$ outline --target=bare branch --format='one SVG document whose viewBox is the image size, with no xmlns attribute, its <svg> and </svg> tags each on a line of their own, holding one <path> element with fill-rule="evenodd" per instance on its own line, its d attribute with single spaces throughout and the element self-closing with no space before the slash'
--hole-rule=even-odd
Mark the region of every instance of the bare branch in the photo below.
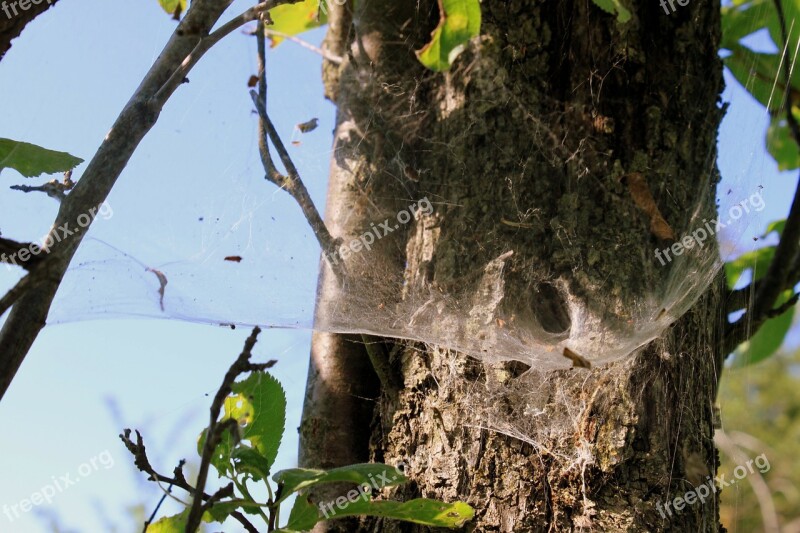
<svg viewBox="0 0 800 533">
<path fill-rule="evenodd" d="M 16 185 L 9 187 L 13 190 L 16 190 L 27 193 L 32 192 L 43 192 L 49 196 L 59 201 L 63 200 L 65 197 L 67 192 L 71 190 L 75 184 L 71 178 L 72 174 L 72 170 L 70 170 L 66 172 L 65 171 L 63 180 L 60 182 L 54 179 L 40 186 Z"/>
<path fill-rule="evenodd" d="M 245 342 L 242 352 L 226 373 L 210 407 L 210 421 L 206 432 L 196 484 L 198 494 L 202 492 L 206 483 L 212 457 L 223 435 L 229 431 L 236 431 L 237 421 L 230 419 L 223 421 L 218 421 L 225 399 L 231 394 L 233 385 L 237 377 L 246 372 L 263 370 L 274 365 L 275 360 L 264 364 L 254 364 L 250 362 L 253 348 L 261 331 L 257 326 Z M 216 493 L 205 506 L 202 498 L 194 497 L 187 522 L 187 531 L 194 531 L 199 527 L 203 514 L 216 500 Z"/>
<path fill-rule="evenodd" d="M 266 76 L 265 36 L 262 23 L 259 23 L 256 33 L 258 44 L 259 66 L 259 93 L 251 89 L 250 93 L 259 115 L 259 148 L 267 179 L 288 192 L 300 206 L 320 245 L 326 258 L 333 256 L 340 241 L 333 238 L 324 222 L 300 176 L 298 171 L 268 115 L 266 104 L 267 85 Z M 270 153 L 267 138 L 272 142 L 287 172 L 286 177 L 276 169 Z M 341 266 L 337 263 L 329 262 L 333 271 L 341 278 L 343 271 Z"/>
</svg>

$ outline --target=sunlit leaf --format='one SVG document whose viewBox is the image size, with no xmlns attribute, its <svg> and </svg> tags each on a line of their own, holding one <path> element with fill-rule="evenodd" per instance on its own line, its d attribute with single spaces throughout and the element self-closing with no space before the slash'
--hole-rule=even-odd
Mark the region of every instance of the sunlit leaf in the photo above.
<svg viewBox="0 0 800 533">
<path fill-rule="evenodd" d="M 235 443 L 233 435 L 226 431 L 212 457 L 212 463 L 221 476 L 229 474 L 232 460 L 249 474 L 260 477 L 266 475 L 276 458 L 285 426 L 286 406 L 285 394 L 281 385 L 276 379 L 266 372 L 252 373 L 246 380 L 233 384 L 231 395 L 224 401 L 224 412 L 221 420 L 232 419 L 236 420 L 239 426 L 241 439 L 249 442 L 252 446 L 248 447 L 243 443 Z M 198 453 L 202 453 L 206 431 L 203 431 L 198 442 Z M 253 451 L 249 452 L 234 449 L 236 445 Z M 254 452 L 264 459 L 260 462 L 255 459 Z"/>
<path fill-rule="evenodd" d="M 34 177 L 44 174 L 51 174 L 68 171 L 81 164 L 84 160 L 64 152 L 49 150 L 33 144 L 4 138 L 0 138 L 0 172 L 6 168 L 13 168 L 25 177 Z"/>
<path fill-rule="evenodd" d="M 448 503 L 422 498 L 403 502 L 380 500 L 382 501 L 372 501 L 362 497 L 354 502 L 349 501 L 340 508 L 335 505 L 329 507 L 333 512 L 329 513 L 329 517 L 339 517 L 365 515 L 401 520 L 428 526 L 454 528 L 461 527 L 474 517 L 474 509 L 464 502 Z"/>
<path fill-rule="evenodd" d="M 278 502 L 284 500 L 293 493 L 318 484 L 340 482 L 349 482 L 361 485 L 366 484 L 381 488 L 405 483 L 408 479 L 392 466 L 383 464 L 363 463 L 327 470 L 308 469 L 300 468 L 282 470 L 273 475 L 273 480 L 284 485 Z"/>
<path fill-rule="evenodd" d="M 751 365 L 762 361 L 777 352 L 791 326 L 795 312 L 795 305 L 777 317 L 769 319 L 763 324 L 756 334 L 747 341 L 743 343 L 734 351 L 732 367 L 741 367 Z M 792 297 L 792 291 L 784 291 L 775 306 L 781 305 Z"/>
<path fill-rule="evenodd" d="M 742 39 L 771 24 L 777 20 L 774 8 L 773 0 L 747 0 L 733 3 L 721 8 L 722 22 L 722 39 L 720 44 L 721 48 L 729 48 Z"/>
<path fill-rule="evenodd" d="M 731 49 L 732 53 L 723 60 L 725 64 L 739 83 L 761 104 L 773 111 L 778 111 L 783 101 L 784 95 L 784 89 L 783 78 L 779 69 L 780 61 L 780 55 L 771 53 L 758 53 L 739 45 L 734 45 Z M 796 86 L 800 80 L 795 80 L 796 76 L 792 80 Z"/>
<path fill-rule="evenodd" d="M 274 23 L 266 28 L 289 35 L 296 35 L 321 26 L 327 23 L 327 9 L 324 3 L 320 4 L 320 0 L 306 0 L 295 4 L 286 4 L 278 6 L 268 11 Z M 285 38 L 272 34 L 268 34 L 273 47 L 277 46 Z"/>
<path fill-rule="evenodd" d="M 766 229 L 764 234 L 761 236 L 764 238 L 774 231 L 778 233 L 779 236 L 781 236 L 785 227 L 786 223 L 786 219 L 781 219 L 783 220 L 774 221 L 769 224 Z"/>
<path fill-rule="evenodd" d="M 624 6 L 620 0 L 593 0 L 596 5 L 608 13 L 613 15 L 616 14 L 618 23 L 624 23 L 629 21 L 632 16 L 630 11 Z"/>
<path fill-rule="evenodd" d="M 161 518 L 156 522 L 149 525 L 146 530 L 147 533 L 184 533 L 186 528 L 189 512 L 188 508 L 181 513 L 173 516 Z"/>
<path fill-rule="evenodd" d="M 725 264 L 725 270 L 729 289 L 734 289 L 744 271 L 753 270 L 753 280 L 757 280 L 765 275 L 774 256 L 775 250 L 775 246 L 769 246 L 745 253 L 735 259 Z"/>
<path fill-rule="evenodd" d="M 421 63 L 433 71 L 445 71 L 449 69 L 451 64 L 464 48 L 469 40 L 479 35 L 481 24 L 481 13 L 479 0 L 439 0 L 440 22 L 432 34 L 432 41 L 416 53 Z"/>
<path fill-rule="evenodd" d="M 187 0 L 159 0 L 159 3 L 164 10 L 169 14 L 173 16 L 176 20 L 179 20 L 180 14 L 186 11 L 187 5 Z"/>
<path fill-rule="evenodd" d="M 797 144 L 793 138 L 788 126 L 786 118 L 782 117 L 777 117 L 772 119 L 768 128 L 766 140 L 767 150 L 777 162 L 779 170 L 783 171 L 800 168 L 800 151 Z"/>
</svg>

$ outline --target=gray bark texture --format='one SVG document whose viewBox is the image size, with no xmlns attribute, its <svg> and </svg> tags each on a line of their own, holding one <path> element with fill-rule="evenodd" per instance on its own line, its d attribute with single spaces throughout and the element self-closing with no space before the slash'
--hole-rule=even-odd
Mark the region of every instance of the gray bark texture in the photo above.
<svg viewBox="0 0 800 533">
<path fill-rule="evenodd" d="M 326 90 L 339 109 L 326 219 L 335 237 L 356 237 L 367 224 L 406 207 L 415 191 L 426 193 L 437 212 L 377 243 L 383 258 L 393 256 L 407 283 L 397 292 L 436 288 L 445 291 L 511 249 L 515 254 L 504 271 L 506 316 L 534 316 L 551 332 L 570 328 L 570 319 L 551 280 L 562 280 L 569 293 L 608 316 L 625 317 L 624 302 L 647 294 L 654 284 L 653 249 L 662 244 L 649 230 L 649 220 L 636 207 L 626 187 L 625 175 L 644 174 L 663 217 L 675 226 L 703 197 L 709 200 L 700 209 L 714 216 L 716 131 L 723 114 L 717 100 L 723 84 L 719 57 L 719 3 L 692 3 L 667 16 L 656 2 L 632 1 L 633 20 L 623 25 L 587 0 L 550 2 L 516 0 L 483 2 L 483 31 L 445 74 L 426 71 L 414 58 L 439 20 L 438 6 L 432 0 L 358 3 L 335 8 L 326 47 L 347 58 L 341 66 L 325 65 Z M 698 485 L 716 471 L 713 412 L 720 355 L 720 286 L 715 282 L 688 313 L 636 356 L 604 368 L 543 372 L 515 363 L 489 364 L 431 345 L 403 343 L 385 351 L 403 386 L 396 392 L 381 388 L 356 337 L 316 334 L 301 433 L 301 464 L 312 467 L 330 467 L 368 460 L 406 464 L 410 483 L 382 492 L 382 497 L 405 500 L 418 497 L 468 501 L 477 512 L 464 531 L 509 532 L 560 531 L 720 531 L 716 497 L 663 514 L 656 508 Z M 315 531 L 422 532 L 431 528 L 375 519 L 326 522 Z M 323 267 L 318 314 L 334 309 L 340 287 Z M 335 491 L 312 494 L 312 500 L 330 501 Z M 412 167 L 414 179 L 397 180 Z"/>
<path fill-rule="evenodd" d="M 27 9 L 22 9 L 17 2 L 7 2 L 0 11 L 0 61 L 11 47 L 12 40 L 20 36 L 27 24 L 46 11 L 59 0 L 43 0 L 37 4 L 26 3 Z"/>
</svg>

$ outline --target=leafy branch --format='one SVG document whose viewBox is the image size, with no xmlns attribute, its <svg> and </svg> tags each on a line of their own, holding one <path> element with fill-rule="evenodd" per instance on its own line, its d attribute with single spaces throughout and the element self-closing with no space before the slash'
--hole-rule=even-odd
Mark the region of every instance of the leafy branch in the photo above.
<svg viewBox="0 0 800 533">
<path fill-rule="evenodd" d="M 276 472 L 272 477 L 275 487 L 270 484 L 269 478 L 285 428 L 286 398 L 280 383 L 267 372 L 276 362 L 252 363 L 250 359 L 261 329 L 254 328 L 241 353 L 228 370 L 212 402 L 208 427 L 201 433 L 198 446 L 201 459 L 196 481 L 193 485 L 184 477 L 182 460 L 169 476 L 158 473 L 149 461 L 141 434 L 137 430 L 135 441 L 131 438 L 131 430 L 127 429 L 119 436 L 133 457 L 135 466 L 148 475 L 148 480 L 169 485 L 154 512 L 144 526 L 144 531 L 163 533 L 196 532 L 202 522 L 223 522 L 229 518 L 235 519 L 249 532 L 264 531 L 251 522 L 257 517 L 263 519 L 267 532 L 288 533 L 311 530 L 319 521 L 347 516 L 366 515 L 408 521 L 434 527 L 460 527 L 475 514 L 470 506 L 461 502 L 450 504 L 422 498 L 404 502 L 372 499 L 371 493 L 406 482 L 407 478 L 392 466 L 380 464 L 357 464 L 329 470 L 291 469 Z M 170 493 L 173 487 L 185 491 L 192 499 L 184 511 L 151 524 L 162 501 L 168 496 L 182 502 Z M 333 502 L 311 502 L 307 492 L 315 487 L 333 483 L 347 483 L 357 487 Z M 229 482 L 212 494 L 205 492 L 211 466 Z M 270 498 L 265 502 L 255 501 L 248 487 L 249 482 L 263 483 Z M 298 495 L 285 525 L 279 528 L 281 506 L 291 495 Z M 251 374 L 241 381 L 236 381 L 242 374 Z"/>
</svg>

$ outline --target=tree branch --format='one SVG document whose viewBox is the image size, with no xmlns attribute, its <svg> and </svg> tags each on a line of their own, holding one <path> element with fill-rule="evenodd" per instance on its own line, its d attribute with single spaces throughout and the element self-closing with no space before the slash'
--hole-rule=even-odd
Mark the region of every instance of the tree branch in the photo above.
<svg viewBox="0 0 800 533">
<path fill-rule="evenodd" d="M 136 430 L 137 442 L 135 443 L 130 439 L 131 429 L 125 429 L 123 433 L 119 435 L 125 446 L 134 457 L 134 462 L 139 470 L 148 474 L 151 480 L 159 482 L 168 483 L 170 487 L 174 486 L 182 489 L 192 495 L 198 495 L 198 490 L 189 484 L 184 475 L 182 469 L 184 461 L 182 460 L 173 472 L 173 477 L 165 476 L 156 472 L 150 464 L 143 441 L 141 434 Z M 255 527 L 245 516 L 236 510 L 229 515 L 241 523 L 246 530 L 251 533 L 259 533 Z M 210 500 L 215 497 L 204 492 L 200 491 L 200 496 L 205 502 Z M 158 506 L 145 525 L 145 529 L 149 522 L 153 520 L 158 509 Z M 158 505 L 160 506 L 166 496 L 170 493 L 168 488 Z"/>
<path fill-rule="evenodd" d="M 259 149 L 262 161 L 266 174 L 265 178 L 286 191 L 293 197 L 300 207 L 321 247 L 326 259 L 334 255 L 340 241 L 332 237 L 301 178 L 298 171 L 268 115 L 266 106 L 267 84 L 266 73 L 265 36 L 263 23 L 259 22 L 256 33 L 259 61 L 259 91 L 250 90 L 250 93 L 259 115 Z M 269 149 L 267 138 L 272 142 L 288 174 L 285 176 L 278 171 L 273 162 Z M 342 266 L 337 263 L 329 262 L 333 271 L 341 278 L 343 273 Z"/>
<path fill-rule="evenodd" d="M 63 200 L 51 231 L 51 235 L 64 223 L 70 224 L 80 216 L 103 203 L 141 141 L 155 124 L 165 101 L 178 87 L 188 72 L 207 50 L 208 38 L 215 42 L 232 31 L 234 24 L 244 24 L 251 9 L 224 25 L 210 36 L 211 29 L 233 0 L 195 0 L 159 56 L 117 119 L 72 192 Z M 72 257 L 86 232 L 82 232 L 54 245 L 44 262 L 52 275 L 35 286 L 31 286 L 15 304 L 0 333 L 0 400 L 5 393 L 39 332 L 44 326 L 50 305 Z M 298 0 L 271 0 L 258 5 L 264 10 L 286 3 L 293 3 Z"/>
<path fill-rule="evenodd" d="M 225 399 L 231 394 L 233 385 L 237 377 L 245 372 L 260 371 L 274 366 L 275 360 L 264 364 L 254 364 L 249 361 L 261 330 L 256 326 L 248 338 L 240 355 L 227 371 L 210 407 L 210 422 L 206 432 L 206 437 L 202 451 L 201 460 L 196 483 L 197 493 L 202 492 L 206 483 L 212 456 L 223 435 L 228 431 L 237 431 L 237 421 L 232 419 L 218 421 Z M 198 498 L 196 494 L 193 499 L 187 523 L 187 531 L 194 531 L 199 527 L 203 514 L 216 500 L 212 497 L 207 504 L 203 504 L 204 497 Z"/>
</svg>

